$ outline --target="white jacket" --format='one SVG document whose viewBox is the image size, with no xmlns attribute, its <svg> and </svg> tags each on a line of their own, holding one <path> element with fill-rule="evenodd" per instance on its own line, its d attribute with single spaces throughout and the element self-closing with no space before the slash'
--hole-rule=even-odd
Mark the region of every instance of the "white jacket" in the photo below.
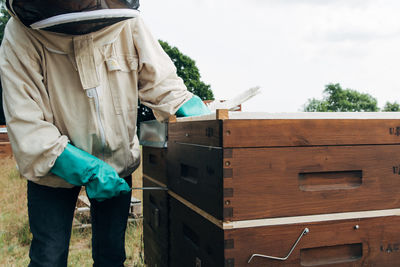
<svg viewBox="0 0 400 267">
<path fill-rule="evenodd" d="M 28 179 L 40 184 L 55 187 L 73 187 L 65 181 L 49 172 L 58 156 L 62 153 L 68 142 L 110 164 L 123 177 L 131 174 L 139 166 L 140 154 L 136 126 L 138 99 L 153 110 L 157 119 L 162 120 L 175 113 L 178 108 L 193 96 L 187 90 L 183 82 L 176 74 L 176 70 L 172 62 L 146 28 L 141 18 L 137 18 L 123 21 L 90 34 L 73 36 L 29 29 L 14 17 L 7 24 L 0 52 L 0 67 L 3 90 L 3 103 L 11 146 L 21 174 Z"/>
</svg>

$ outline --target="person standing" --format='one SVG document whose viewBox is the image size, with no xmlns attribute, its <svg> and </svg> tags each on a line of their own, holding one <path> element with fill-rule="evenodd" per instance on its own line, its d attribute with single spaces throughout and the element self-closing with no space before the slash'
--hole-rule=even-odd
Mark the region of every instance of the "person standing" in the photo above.
<svg viewBox="0 0 400 267">
<path fill-rule="evenodd" d="M 4 38 L 0 51 L 0 67 L 3 90 L 3 102 L 9 137 L 19 171 L 28 181 L 27 190 L 29 223 L 33 237 L 30 249 L 30 266 L 67 266 L 68 252 L 74 209 L 81 186 L 85 186 L 87 194 L 91 202 L 92 230 L 92 255 L 95 266 L 123 266 L 125 259 L 125 233 L 131 196 L 131 175 L 140 163 L 140 152 L 136 129 L 138 99 L 152 110 L 156 118 L 161 121 L 173 114 L 188 116 L 207 114 L 209 110 L 198 97 L 187 91 L 183 81 L 177 76 L 175 66 L 148 30 L 138 12 L 139 2 L 134 0 L 7 0 L 6 5 L 12 17 L 6 26 Z"/>
</svg>

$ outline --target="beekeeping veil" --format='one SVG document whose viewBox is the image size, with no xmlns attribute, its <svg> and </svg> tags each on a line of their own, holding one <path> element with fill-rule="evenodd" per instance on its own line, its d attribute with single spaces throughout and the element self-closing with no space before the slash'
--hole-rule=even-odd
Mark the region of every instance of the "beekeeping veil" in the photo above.
<svg viewBox="0 0 400 267">
<path fill-rule="evenodd" d="M 25 26 L 35 29 L 41 29 L 61 33 L 77 35 L 89 33 L 123 20 L 135 17 L 138 15 L 139 0 L 7 0 L 7 7 Z"/>
</svg>

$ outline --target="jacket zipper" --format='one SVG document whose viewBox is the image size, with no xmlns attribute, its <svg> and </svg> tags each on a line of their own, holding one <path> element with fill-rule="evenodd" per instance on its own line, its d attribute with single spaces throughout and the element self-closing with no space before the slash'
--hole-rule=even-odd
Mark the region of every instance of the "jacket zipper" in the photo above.
<svg viewBox="0 0 400 267">
<path fill-rule="evenodd" d="M 98 95 L 97 88 L 93 88 L 86 90 L 87 96 L 94 99 L 96 114 L 97 120 L 99 127 L 100 135 L 102 146 L 103 158 L 104 156 L 104 149 L 106 144 L 105 133 L 103 124 L 101 120 L 100 111 L 100 107 Z"/>
</svg>

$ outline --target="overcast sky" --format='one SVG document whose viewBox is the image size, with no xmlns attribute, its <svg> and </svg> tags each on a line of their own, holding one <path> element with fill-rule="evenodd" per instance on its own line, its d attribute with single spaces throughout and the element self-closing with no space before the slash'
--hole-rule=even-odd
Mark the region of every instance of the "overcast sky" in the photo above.
<svg viewBox="0 0 400 267">
<path fill-rule="evenodd" d="M 370 94 L 378 99 L 378 105 L 382 108 L 386 101 L 400 101 L 400 1 L 396 0 L 215 0 L 142 0 L 141 7 L 142 16 L 155 36 L 170 43 L 195 60 L 205 83 L 211 84 L 216 99 L 228 99 L 243 90 L 258 85 L 262 87 L 263 93 L 243 106 L 245 111 L 287 112 L 299 111 L 309 98 L 322 98 L 323 87 L 329 83 L 339 83 L 345 88 L 349 88 Z"/>
</svg>

